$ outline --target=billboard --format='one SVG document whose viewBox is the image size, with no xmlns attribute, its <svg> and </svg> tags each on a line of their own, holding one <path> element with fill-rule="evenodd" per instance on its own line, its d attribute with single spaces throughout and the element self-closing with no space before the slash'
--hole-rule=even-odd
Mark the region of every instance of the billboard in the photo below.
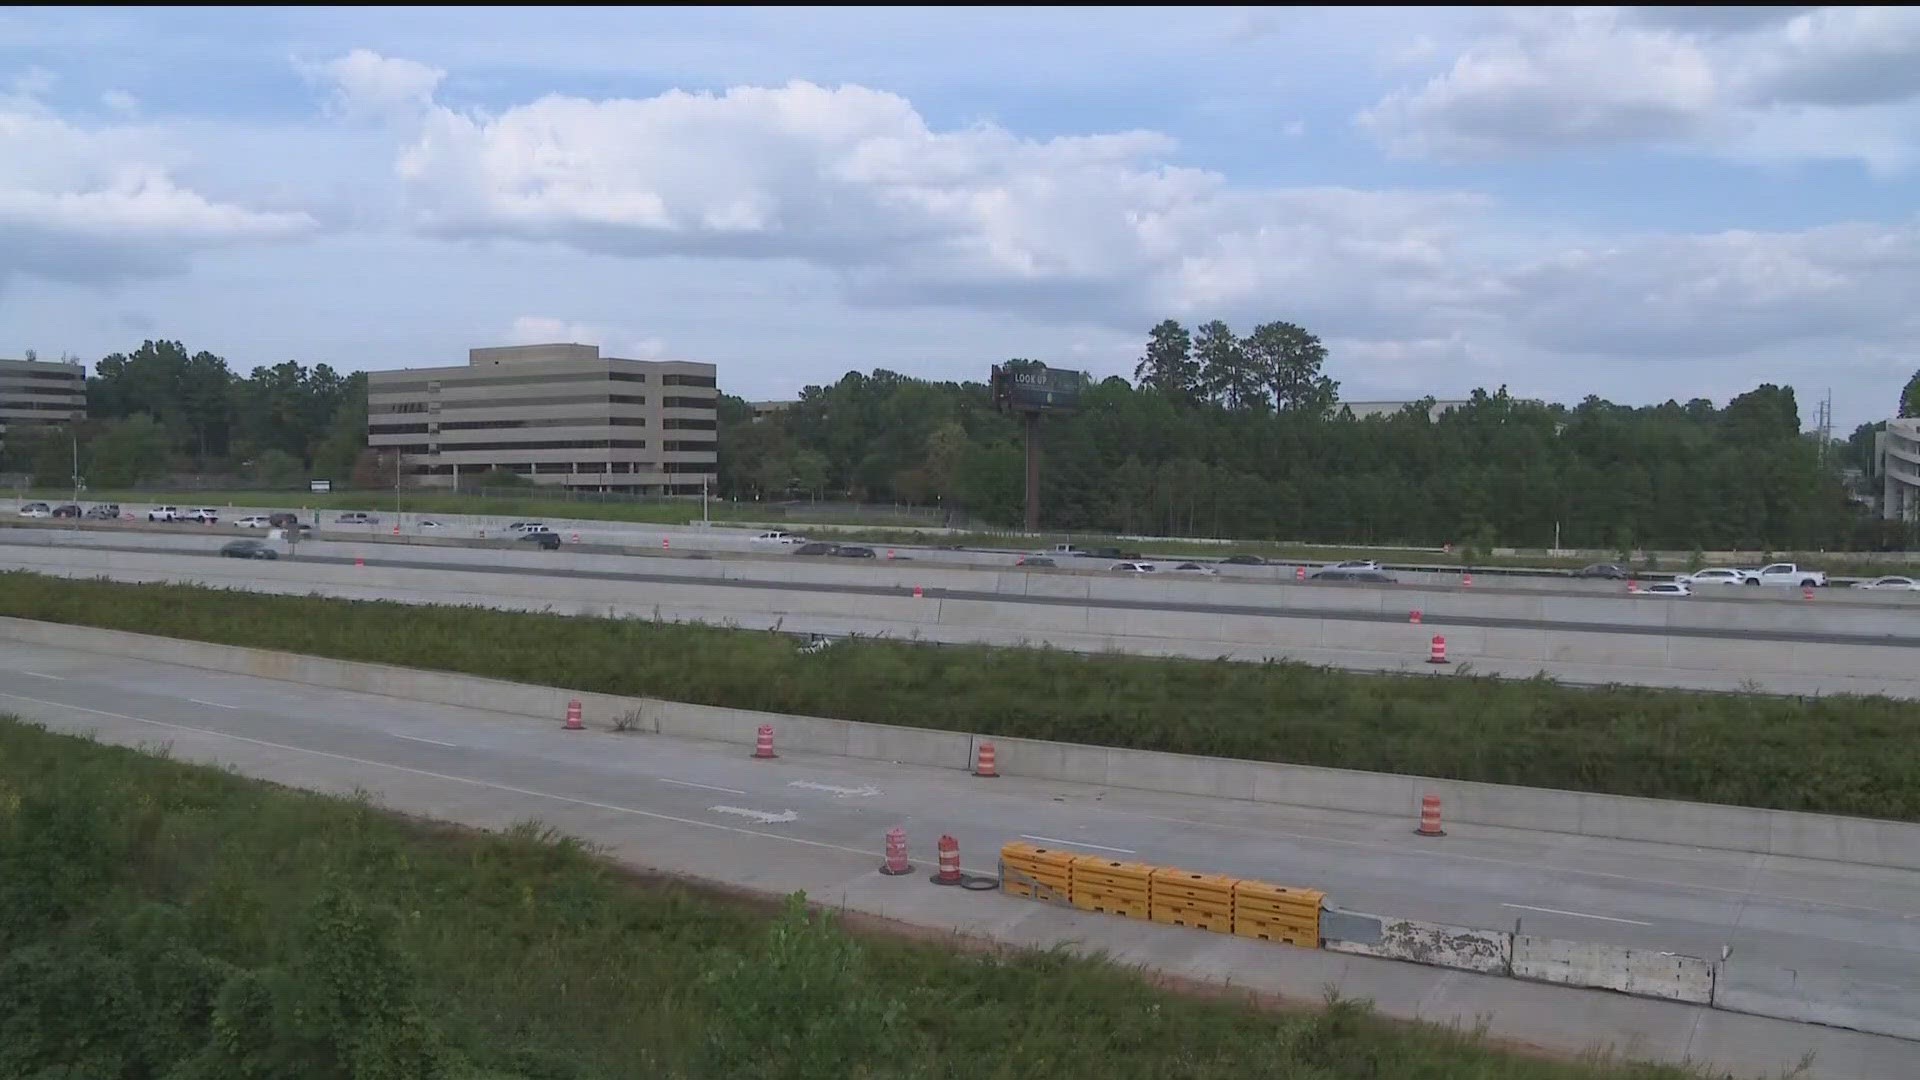
<svg viewBox="0 0 1920 1080">
<path fill-rule="evenodd" d="M 1040 364 L 1028 362 L 993 366 L 990 386 L 995 407 L 1003 411 L 1038 414 L 1070 412 L 1077 408 L 1085 380 L 1080 372 L 1050 369 Z"/>
</svg>

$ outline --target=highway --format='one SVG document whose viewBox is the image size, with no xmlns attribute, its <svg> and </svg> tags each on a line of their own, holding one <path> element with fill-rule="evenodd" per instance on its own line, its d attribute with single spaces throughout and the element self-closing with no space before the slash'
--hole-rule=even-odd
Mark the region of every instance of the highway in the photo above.
<svg viewBox="0 0 1920 1080">
<path fill-rule="evenodd" d="M 1728 958 L 1721 977 L 1723 996 L 1762 1011 L 1786 1001 L 1818 1001 L 1834 1019 L 1920 1035 L 1920 872 L 1454 824 L 1443 841 L 1415 837 L 1404 820 L 1013 778 L 983 781 L 955 771 L 794 754 L 755 762 L 737 746 L 599 731 L 560 732 L 557 720 L 463 710 L 37 646 L 10 644 L 0 654 L 0 710 L 121 744 L 165 744 L 181 759 L 232 764 L 247 774 L 332 793 L 363 787 L 394 808 L 492 828 L 536 817 L 641 865 L 774 892 L 794 889 L 868 913 L 1028 944 L 1072 939 L 1170 972 L 1314 1000 L 1329 980 L 1393 1013 L 1472 1023 L 1491 1013 L 1493 1034 L 1571 1051 L 1606 1042 L 1635 1053 L 1702 1060 L 1752 1076 L 1788 1069 L 1808 1050 L 1816 1051 L 1815 1076 L 1869 1080 L 1912 1080 L 1920 1044 L 1894 1038 L 1248 941 L 1055 909 L 998 896 L 932 888 L 922 875 L 892 880 L 874 873 L 885 828 L 902 825 L 924 871 L 937 835 L 956 836 L 967 868 L 990 874 L 998 845 L 1016 838 L 1139 860 L 1320 888 L 1341 907 L 1468 926 L 1524 929 L 1530 933 Z"/>
<path fill-rule="evenodd" d="M 1734 597 L 1658 598 L 1239 583 L 1209 577 L 1175 580 L 924 567 L 893 562 L 827 565 L 778 556 L 730 559 L 647 559 L 590 553 L 322 540 L 300 544 L 297 557 L 270 563 L 216 558 L 220 536 L 106 533 L 16 528 L 0 530 L 0 567 L 127 580 L 174 580 L 266 591 L 703 621 L 838 636 L 856 634 L 935 642 L 1051 645 L 1069 649 L 1256 660 L 1277 657 L 1370 670 L 1459 672 L 1528 677 L 1544 672 L 1563 681 L 1812 695 L 1852 692 L 1920 697 L 1920 670 L 1910 660 L 1920 640 L 1920 607 L 1872 595 L 1810 603 Z M 1451 665 L 1426 665 L 1432 635 L 1446 636 Z"/>
</svg>

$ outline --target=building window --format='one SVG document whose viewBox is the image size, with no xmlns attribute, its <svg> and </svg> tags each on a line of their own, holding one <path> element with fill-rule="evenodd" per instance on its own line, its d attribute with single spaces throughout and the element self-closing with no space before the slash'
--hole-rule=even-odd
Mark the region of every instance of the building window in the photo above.
<svg viewBox="0 0 1920 1080">
<path fill-rule="evenodd" d="M 711 411 L 717 409 L 717 398 L 664 397 L 661 403 L 664 408 L 678 408 L 699 409 Z"/>
<path fill-rule="evenodd" d="M 662 428 L 672 430 L 706 430 L 711 431 L 717 429 L 717 421 L 679 418 L 668 418 L 663 420 Z"/>
<path fill-rule="evenodd" d="M 666 451 L 693 452 L 699 452 L 704 451 L 711 452 L 716 450 L 717 445 L 715 441 L 671 440 L 662 443 L 662 449 Z"/>
<path fill-rule="evenodd" d="M 635 373 L 615 372 L 609 374 L 609 379 L 613 381 L 643 383 L 647 382 L 647 376 L 643 373 Z"/>
<path fill-rule="evenodd" d="M 661 467 L 661 471 L 668 473 L 705 473 L 710 474 L 714 472 L 714 464 L 710 462 L 666 462 Z"/>
<path fill-rule="evenodd" d="M 369 434 L 413 434 L 428 433 L 429 425 L 425 423 L 401 423 L 397 424 L 369 424 Z"/>
<path fill-rule="evenodd" d="M 716 378 L 709 376 L 702 376 L 682 374 L 667 374 L 662 376 L 661 384 L 668 386 L 683 386 L 713 388 L 717 386 Z"/>
</svg>

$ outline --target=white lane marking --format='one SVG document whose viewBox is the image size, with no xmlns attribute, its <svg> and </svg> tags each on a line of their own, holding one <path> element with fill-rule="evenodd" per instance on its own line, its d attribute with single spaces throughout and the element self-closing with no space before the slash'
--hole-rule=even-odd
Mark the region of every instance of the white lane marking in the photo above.
<svg viewBox="0 0 1920 1080">
<path fill-rule="evenodd" d="M 558 795 L 488 781 L 419 769 L 363 758 L 283 744 L 214 730 L 156 720 L 8 693 L 0 691 L 0 697 L 174 730 L 228 739 L 274 749 L 299 753 L 489 789 L 678 824 L 781 841 L 870 857 L 882 856 L 883 852 L 767 832 Z M 962 872 L 984 876 L 997 876 L 997 872 L 966 868 Z"/>
<path fill-rule="evenodd" d="M 22 670 L 21 673 L 27 675 L 53 681 L 67 681 L 64 677 L 27 670 Z"/>
<path fill-rule="evenodd" d="M 1622 918 L 1526 905 L 1503 903 L 1502 907 L 1596 920 L 1640 926 L 1652 926 L 1652 923 Z"/>
<path fill-rule="evenodd" d="M 857 788 L 850 788 L 808 781 L 791 781 L 787 786 L 831 793 L 839 797 L 847 797 L 851 796 L 866 797 L 876 796 L 882 794 L 881 789 L 868 785 Z"/>
<path fill-rule="evenodd" d="M 659 782 L 673 785 L 740 795 L 750 794 L 743 790 L 713 785 L 663 778 L 657 778 Z"/>
<path fill-rule="evenodd" d="M 1136 854 L 1135 849 L 1129 849 L 1035 835 L 1031 834 L 1021 834 L 1021 838 L 1043 842 L 1066 845 L 1127 854 Z"/>
<path fill-rule="evenodd" d="M 457 747 L 454 743 L 402 734 L 395 732 L 387 732 L 391 737 L 411 741 L 430 744 L 445 747 Z"/>
<path fill-rule="evenodd" d="M 750 818 L 762 824 L 778 824 L 797 820 L 797 813 L 789 809 L 777 814 L 768 812 L 723 805 L 709 807 L 709 811 L 734 815 Z"/>
<path fill-rule="evenodd" d="M 188 699 L 190 703 L 231 710 L 239 710 L 239 706 L 199 699 L 192 699 Z"/>
</svg>

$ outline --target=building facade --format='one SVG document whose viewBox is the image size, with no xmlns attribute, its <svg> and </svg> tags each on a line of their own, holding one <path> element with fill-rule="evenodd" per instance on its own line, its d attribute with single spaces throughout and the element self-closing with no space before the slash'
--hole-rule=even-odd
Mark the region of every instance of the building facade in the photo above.
<svg viewBox="0 0 1920 1080">
<path fill-rule="evenodd" d="M 717 390 L 715 365 L 680 361 L 643 361 L 600 356 L 598 346 L 575 343 L 470 349 L 467 365 L 368 373 L 368 445 L 376 451 L 400 454 L 400 471 L 413 485 L 451 488 L 492 469 L 514 472 L 537 485 L 643 494 L 697 494 L 717 480 Z"/>
<path fill-rule="evenodd" d="M 9 431 L 17 432 L 25 428 L 66 425 L 84 419 L 86 408 L 84 367 L 79 363 L 0 359 L 0 443 L 6 439 Z"/>
<path fill-rule="evenodd" d="M 1888 420 L 1886 430 L 1876 434 L 1876 473 L 1881 481 L 1880 507 L 1882 519 L 1912 522 L 1920 521 L 1920 417 Z"/>
</svg>

